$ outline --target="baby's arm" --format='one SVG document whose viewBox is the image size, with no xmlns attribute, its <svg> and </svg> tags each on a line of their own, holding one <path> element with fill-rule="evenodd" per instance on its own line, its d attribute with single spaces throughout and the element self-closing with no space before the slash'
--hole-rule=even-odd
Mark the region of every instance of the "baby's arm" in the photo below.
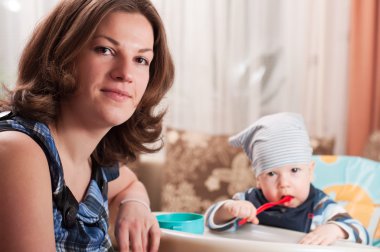
<svg viewBox="0 0 380 252">
<path fill-rule="evenodd" d="M 259 222 L 256 216 L 256 209 L 251 202 L 244 200 L 227 200 L 221 206 L 215 213 L 214 218 L 214 223 L 217 224 L 223 224 L 229 221 L 234 218 L 247 218 L 247 221 L 256 224 Z"/>
<path fill-rule="evenodd" d="M 356 243 L 369 244 L 370 242 L 370 238 L 368 232 L 362 224 L 357 220 L 352 218 L 343 207 L 326 196 L 317 205 L 317 207 L 311 228 L 312 231 L 303 238 L 299 243 L 308 244 L 331 244 L 339 239 L 345 239 Z"/>
<path fill-rule="evenodd" d="M 346 235 L 343 239 L 357 243 L 365 244 L 368 245 L 371 243 L 371 239 L 367 230 L 358 220 L 354 219 L 347 213 L 345 214 L 347 215 L 342 214 L 342 216 L 338 218 L 334 219 L 335 218 L 331 219 L 326 223 L 330 224 L 334 224 L 341 228 L 340 229 L 344 231 Z"/>
<path fill-rule="evenodd" d="M 248 217 L 250 222 L 257 224 L 258 220 L 256 217 L 256 209 L 251 202 L 245 200 L 245 193 L 242 192 L 234 194 L 233 200 L 228 200 L 219 202 L 209 207 L 205 214 L 206 226 L 212 230 L 223 231 L 229 229 L 237 229 L 237 224 L 238 218 L 243 218 Z"/>
<path fill-rule="evenodd" d="M 302 244 L 326 245 L 329 245 L 340 239 L 345 239 L 349 236 L 348 235 L 344 230 L 337 225 L 333 223 L 329 223 L 317 227 L 317 228 L 303 237 L 299 243 Z"/>
</svg>

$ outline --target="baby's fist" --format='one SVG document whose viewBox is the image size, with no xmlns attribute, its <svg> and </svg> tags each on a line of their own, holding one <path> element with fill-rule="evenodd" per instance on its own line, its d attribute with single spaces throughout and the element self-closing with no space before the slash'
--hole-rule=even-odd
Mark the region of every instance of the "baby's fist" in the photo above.
<svg viewBox="0 0 380 252">
<path fill-rule="evenodd" d="M 224 203 L 224 207 L 233 217 L 240 218 L 247 218 L 247 221 L 256 224 L 259 222 L 256 216 L 256 209 L 252 203 L 248 201 L 242 200 L 228 200 L 228 201 Z"/>
</svg>

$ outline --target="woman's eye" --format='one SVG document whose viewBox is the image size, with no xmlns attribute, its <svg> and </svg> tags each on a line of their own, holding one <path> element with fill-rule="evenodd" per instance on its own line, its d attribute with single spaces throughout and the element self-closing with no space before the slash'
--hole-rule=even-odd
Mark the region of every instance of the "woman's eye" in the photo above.
<svg viewBox="0 0 380 252">
<path fill-rule="evenodd" d="M 106 47 L 104 47 L 98 46 L 100 47 L 96 47 L 95 50 L 96 52 L 101 54 L 104 55 L 114 55 L 111 49 Z"/>
<path fill-rule="evenodd" d="M 136 60 L 137 63 L 145 65 L 149 65 L 149 61 L 143 57 L 137 57 Z"/>
</svg>

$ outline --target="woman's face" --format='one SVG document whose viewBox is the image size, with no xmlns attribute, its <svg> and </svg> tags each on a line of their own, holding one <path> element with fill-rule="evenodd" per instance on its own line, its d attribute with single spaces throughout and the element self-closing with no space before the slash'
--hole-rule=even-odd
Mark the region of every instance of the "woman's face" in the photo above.
<svg viewBox="0 0 380 252">
<path fill-rule="evenodd" d="M 303 203 L 308 197 L 310 189 L 310 184 L 312 180 L 313 176 L 314 166 L 314 161 L 309 164 L 297 165 L 288 165 L 281 167 L 266 170 L 257 177 L 257 187 L 261 189 L 266 199 L 271 202 L 280 200 L 283 197 L 289 195 L 293 197 L 293 198 L 290 202 L 284 203 L 285 206 L 290 207 L 297 207 Z"/>
<path fill-rule="evenodd" d="M 146 89 L 149 79 L 149 68 L 153 58 L 153 49 L 154 37 L 152 27 L 148 20 L 143 15 L 136 13 L 119 12 L 109 13 L 98 27 L 93 37 L 79 55 L 76 62 L 76 76 L 78 88 L 74 96 L 69 99 L 64 106 L 69 106 L 71 114 L 77 115 L 76 119 L 81 121 L 94 127 L 110 127 L 121 124 L 128 120 L 134 112 Z"/>
</svg>

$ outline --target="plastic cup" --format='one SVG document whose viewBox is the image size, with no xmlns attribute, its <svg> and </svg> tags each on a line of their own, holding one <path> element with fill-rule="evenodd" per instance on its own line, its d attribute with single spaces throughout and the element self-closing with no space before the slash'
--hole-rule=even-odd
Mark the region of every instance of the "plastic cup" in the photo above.
<svg viewBox="0 0 380 252">
<path fill-rule="evenodd" d="M 160 214 L 155 217 L 157 218 L 160 228 L 161 228 L 184 232 L 196 234 L 203 234 L 204 230 L 204 219 L 203 215 L 194 213 L 188 213 L 182 212 L 184 213 L 176 213 Z"/>
</svg>

